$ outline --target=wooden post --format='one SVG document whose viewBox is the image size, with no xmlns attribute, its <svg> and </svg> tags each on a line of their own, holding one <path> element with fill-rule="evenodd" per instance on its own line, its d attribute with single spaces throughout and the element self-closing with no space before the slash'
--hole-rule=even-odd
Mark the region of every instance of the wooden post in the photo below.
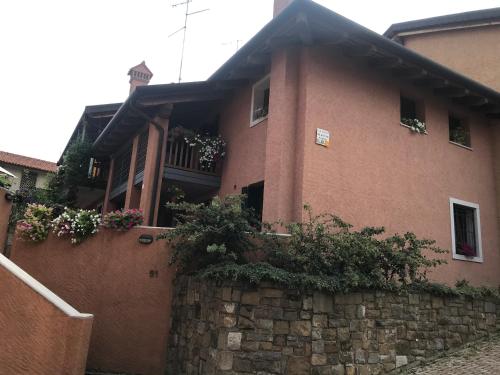
<svg viewBox="0 0 500 375">
<path fill-rule="evenodd" d="M 158 208 L 164 165 L 166 144 L 168 129 L 168 119 L 156 117 L 155 121 L 156 125 L 152 123 L 149 124 L 149 130 L 143 182 L 140 203 L 140 208 L 143 212 L 145 225 L 155 226 L 158 214 Z"/>
<path fill-rule="evenodd" d="M 107 184 L 106 189 L 103 205 L 102 213 L 104 214 L 110 211 L 111 211 L 110 192 L 111 194 L 113 176 L 114 168 L 114 157 L 112 157 L 110 161 L 109 167 Z"/>
<path fill-rule="evenodd" d="M 136 188 L 134 183 L 136 171 L 137 156 L 138 150 L 139 139 L 139 135 L 134 137 L 132 145 L 131 158 L 128 177 L 126 194 L 124 208 L 127 209 L 132 208 L 136 208 L 137 200 L 140 191 Z"/>
</svg>

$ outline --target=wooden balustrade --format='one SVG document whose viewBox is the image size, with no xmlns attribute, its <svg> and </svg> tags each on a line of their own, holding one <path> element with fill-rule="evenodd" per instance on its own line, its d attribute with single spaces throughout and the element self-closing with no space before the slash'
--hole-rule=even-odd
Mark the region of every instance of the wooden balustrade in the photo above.
<svg viewBox="0 0 500 375">
<path fill-rule="evenodd" d="M 199 151 L 196 146 L 191 146 L 181 139 L 179 140 L 168 140 L 167 143 L 165 165 L 172 168 L 213 175 L 220 175 L 220 168 L 217 167 L 219 163 L 215 163 L 209 167 L 199 162 Z"/>
</svg>

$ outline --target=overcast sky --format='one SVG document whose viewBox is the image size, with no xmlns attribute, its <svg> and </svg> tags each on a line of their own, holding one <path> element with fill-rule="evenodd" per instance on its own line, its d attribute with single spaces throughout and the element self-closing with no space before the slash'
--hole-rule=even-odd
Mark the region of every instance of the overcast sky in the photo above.
<svg viewBox="0 0 500 375">
<path fill-rule="evenodd" d="M 0 6 L 0 71 L 2 76 L 0 94 L 0 150 L 12 152 L 53 161 L 58 159 L 85 106 L 124 101 L 128 94 L 128 69 L 144 60 L 154 74 L 151 84 L 177 82 L 182 35 L 167 36 L 183 26 L 183 7 L 172 7 L 176 0 L 17 0 L 2 2 Z M 193 15 L 189 19 L 183 74 L 183 81 L 204 80 L 236 51 L 237 45 L 247 41 L 272 18 L 272 0 L 194 0 L 190 5 L 192 11 L 209 8 L 209 11 Z M 321 4 L 379 33 L 383 33 L 392 23 L 440 15 L 500 6 L 500 0 L 424 0 L 414 1 L 392 0 L 319 0 Z"/>
</svg>

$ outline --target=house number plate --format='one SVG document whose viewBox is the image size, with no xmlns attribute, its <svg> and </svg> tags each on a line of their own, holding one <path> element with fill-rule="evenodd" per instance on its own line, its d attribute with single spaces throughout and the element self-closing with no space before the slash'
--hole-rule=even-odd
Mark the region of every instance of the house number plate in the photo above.
<svg viewBox="0 0 500 375">
<path fill-rule="evenodd" d="M 330 142 L 330 134 L 328 130 L 317 128 L 316 131 L 316 144 L 321 145 L 325 147 L 328 147 Z"/>
</svg>

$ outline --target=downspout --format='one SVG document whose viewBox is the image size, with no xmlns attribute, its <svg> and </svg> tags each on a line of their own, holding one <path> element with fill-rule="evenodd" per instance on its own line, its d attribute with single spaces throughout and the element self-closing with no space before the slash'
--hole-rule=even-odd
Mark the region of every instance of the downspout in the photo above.
<svg viewBox="0 0 500 375">
<path fill-rule="evenodd" d="M 160 135 L 158 142 L 158 149 L 155 172 L 153 182 L 154 190 L 152 196 L 150 211 L 149 223 L 153 224 L 154 215 L 156 207 L 155 208 L 157 197 L 157 191 L 158 183 L 160 172 L 161 165 L 162 149 L 164 134 L 164 128 L 159 124 L 152 118 L 145 113 L 140 110 L 131 103 L 130 102 L 129 106 L 136 114 L 153 124 L 158 130 Z"/>
</svg>

